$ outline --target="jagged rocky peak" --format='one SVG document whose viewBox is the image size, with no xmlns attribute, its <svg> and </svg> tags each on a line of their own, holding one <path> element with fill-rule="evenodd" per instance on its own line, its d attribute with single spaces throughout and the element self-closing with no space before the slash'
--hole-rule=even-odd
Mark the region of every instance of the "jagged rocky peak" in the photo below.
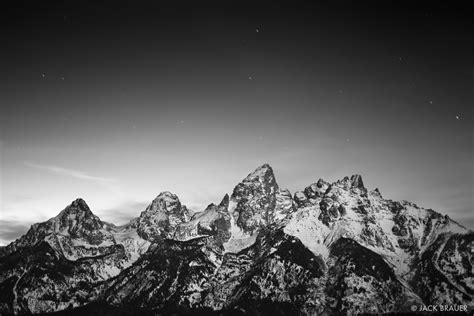
<svg viewBox="0 0 474 316">
<path fill-rule="evenodd" d="M 375 189 L 369 192 L 369 196 L 370 195 L 376 198 L 383 199 L 382 195 L 379 189 L 377 188 L 375 188 Z"/>
<path fill-rule="evenodd" d="M 315 198 L 323 196 L 329 186 L 329 183 L 322 179 L 319 179 L 316 183 L 309 185 L 311 186 L 306 187 L 304 191 L 308 198 Z"/>
<path fill-rule="evenodd" d="M 364 185 L 361 175 L 355 174 L 350 177 L 346 176 L 341 180 L 336 181 L 334 184 L 345 189 L 345 190 L 358 189 L 362 191 L 367 191 Z"/>
<path fill-rule="evenodd" d="M 350 179 L 352 187 L 362 189 L 360 190 L 365 190 L 364 183 L 363 183 L 361 175 L 355 174 L 356 175 L 352 175 Z"/>
<path fill-rule="evenodd" d="M 278 185 L 275 178 L 272 168 L 267 164 L 263 164 L 262 166 L 258 167 L 255 171 L 251 173 L 238 184 L 234 189 L 232 196 L 233 199 L 238 199 L 242 197 L 246 196 L 250 194 L 274 194 L 278 189 Z"/>
<path fill-rule="evenodd" d="M 276 182 L 273 170 L 269 164 L 263 164 L 257 168 L 244 179 L 242 180 L 241 184 L 244 183 L 249 183 L 258 182 L 262 184 L 262 186 L 273 187 L 278 187 L 278 186 Z"/>
<path fill-rule="evenodd" d="M 327 226 L 331 226 L 335 222 L 342 218 L 346 215 L 349 208 L 355 212 L 361 214 L 365 217 L 367 216 L 370 208 L 370 202 L 367 195 L 368 193 L 363 183 L 362 177 L 356 174 L 349 177 L 347 176 L 340 180 L 328 185 L 326 190 L 314 201 L 319 205 L 320 213 L 318 219 Z M 299 205 L 306 206 L 306 204 L 300 202 Z M 311 205 L 315 205 L 315 203 L 311 203 Z"/>
<path fill-rule="evenodd" d="M 85 200 L 81 198 L 78 198 L 72 202 L 65 210 L 72 210 L 72 209 L 86 212 L 91 213 L 91 211 Z"/>
<path fill-rule="evenodd" d="M 304 193 L 307 198 L 311 199 L 315 199 L 319 198 L 323 196 L 327 190 L 330 184 L 324 180 L 320 178 L 317 182 L 312 184 L 304 189 Z"/>
<path fill-rule="evenodd" d="M 74 201 L 57 216 L 45 222 L 33 225 L 27 234 L 0 251 L 0 315 L 53 312 L 91 303 L 81 314 L 90 314 L 88 307 L 106 302 L 116 305 L 114 311 L 135 307 L 164 314 L 178 314 L 182 311 L 195 314 L 212 312 L 226 314 L 238 311 L 268 314 L 272 313 L 317 315 L 322 314 L 395 313 L 409 311 L 411 306 L 425 304 L 448 304 L 467 305 L 471 312 L 473 308 L 471 257 L 474 234 L 441 214 L 405 201 L 399 202 L 381 199 L 379 190 L 367 191 L 360 176 L 346 177 L 330 184 L 321 179 L 292 196 L 290 191 L 279 188 L 270 166 L 263 164 L 236 186 L 230 198 L 227 194 L 219 204 L 214 203 L 188 220 L 190 213 L 174 193 L 161 192 L 141 214 L 128 225 L 118 227 L 100 221 L 81 199 Z M 101 229 L 93 229 L 98 222 L 103 225 Z M 56 233 L 52 227 L 62 228 Z"/>
<path fill-rule="evenodd" d="M 81 198 L 78 198 L 71 203 L 71 204 L 66 207 L 56 216 L 54 218 L 58 219 L 70 217 L 70 218 L 74 217 L 93 216 L 92 212 L 86 202 Z"/>
<path fill-rule="evenodd" d="M 298 191 L 294 194 L 293 198 L 297 206 L 301 206 L 302 207 L 308 205 L 309 203 L 308 199 L 304 192 L 305 191 Z"/>
<path fill-rule="evenodd" d="M 53 248 L 70 260 L 74 260 L 83 256 L 88 256 L 81 250 L 76 250 L 83 246 L 91 249 L 95 247 L 114 244 L 114 238 L 111 233 L 105 229 L 105 224 L 97 216 L 93 214 L 86 202 L 82 199 L 78 198 L 65 208 L 56 216 L 51 218 L 45 222 L 37 223 L 31 226 L 27 233 L 6 247 L 5 253 L 10 253 L 24 247 L 35 247 L 40 241 L 45 241 L 50 244 Z"/>
<path fill-rule="evenodd" d="M 177 226 L 182 223 L 187 221 L 191 218 L 192 213 L 186 206 L 182 205 L 177 195 L 167 191 L 164 191 L 159 194 L 145 210 L 140 215 L 137 221 L 137 231 L 140 236 L 146 240 L 155 241 L 161 238 L 172 238 Z"/>
<path fill-rule="evenodd" d="M 55 217 L 48 221 L 51 226 L 52 231 L 56 233 L 69 234 L 73 237 L 77 237 L 89 239 L 87 235 L 90 232 L 95 232 L 103 228 L 103 223 L 97 216 L 93 214 L 86 202 L 83 199 L 79 198 L 75 200 Z"/>
<path fill-rule="evenodd" d="M 75 200 L 58 214 L 55 218 L 58 219 L 71 219 L 75 218 L 80 219 L 94 217 L 94 215 L 85 201 L 81 198 L 78 198 Z"/>
<path fill-rule="evenodd" d="M 272 168 L 267 164 L 263 164 L 245 178 L 234 189 L 231 198 L 232 202 L 236 203 L 235 208 L 230 210 L 237 224 L 245 233 L 254 233 L 258 227 L 265 226 L 273 220 L 276 203 L 276 195 L 279 190 Z"/>
<path fill-rule="evenodd" d="M 192 211 L 188 209 L 185 205 L 181 204 L 181 203 L 177 195 L 172 193 L 168 191 L 164 191 L 159 194 L 146 209 L 145 212 L 163 212 L 167 214 L 167 215 L 171 215 L 175 217 L 181 221 L 188 221 L 192 215 Z"/>
<path fill-rule="evenodd" d="M 172 212 L 179 211 L 181 208 L 181 204 L 179 198 L 174 194 L 168 191 L 164 191 L 159 194 L 152 202 L 147 208 L 146 211 L 153 211 L 162 210 L 168 212 Z"/>
<path fill-rule="evenodd" d="M 293 198 L 297 206 L 302 207 L 315 205 L 324 195 L 330 186 L 330 183 L 320 178 L 317 182 L 312 184 L 308 186 L 302 191 L 298 191 L 295 193 Z"/>
<path fill-rule="evenodd" d="M 227 209 L 229 205 L 229 199 L 230 199 L 228 194 L 225 194 L 225 195 L 222 200 L 218 206 L 221 208 L 223 208 Z"/>
</svg>

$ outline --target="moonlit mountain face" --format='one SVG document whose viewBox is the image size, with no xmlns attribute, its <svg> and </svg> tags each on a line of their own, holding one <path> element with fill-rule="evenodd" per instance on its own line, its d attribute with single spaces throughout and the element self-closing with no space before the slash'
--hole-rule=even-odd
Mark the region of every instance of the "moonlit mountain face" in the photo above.
<svg viewBox="0 0 474 316">
<path fill-rule="evenodd" d="M 441 211 L 470 229 L 474 229 L 473 206 L 473 92 L 474 47 L 471 11 L 448 3 L 384 1 L 309 1 L 305 3 L 265 1 L 140 1 L 68 1 L 8 1 L 1 9 L 0 92 L 0 246 L 5 246 L 25 233 L 32 224 L 45 221 L 78 196 L 82 196 L 102 220 L 123 225 L 148 205 L 150 197 L 167 190 L 179 196 L 189 210 L 200 211 L 232 190 L 243 174 L 267 161 L 279 172 L 279 179 L 292 192 L 298 191 L 302 183 L 311 183 L 314 175 L 332 182 L 349 174 L 363 174 L 365 185 L 384 188 L 386 198 L 411 201 Z M 249 224 L 246 231 L 265 221 L 265 217 Z"/>
<path fill-rule="evenodd" d="M 25 235 L 0 250 L 0 315 L 60 312 L 64 314 L 112 313 L 137 314 L 271 314 L 331 315 L 337 314 L 413 312 L 416 307 L 433 304 L 466 306 L 466 311 L 473 309 L 472 249 L 474 245 L 474 233 L 446 216 L 406 201 L 399 202 L 383 198 L 379 189 L 367 190 L 360 175 L 353 175 L 332 183 L 320 180 L 293 194 L 279 186 L 271 166 L 264 164 L 247 176 L 217 204 L 210 204 L 204 211 L 193 213 L 171 192 L 161 192 L 142 213 L 125 225 L 117 226 L 103 221 L 93 214 L 83 199 L 75 200 L 55 217 L 32 226 Z"/>
<path fill-rule="evenodd" d="M 206 0 L 192 1 L 51 0 L 45 1 L 3 1 L 0 17 L 0 315 L 20 315 L 306 315 L 405 314 L 431 312 L 473 313 L 474 305 L 473 251 L 474 207 L 473 164 L 474 44 L 472 10 L 460 4 L 412 1 L 246 1 Z"/>
</svg>

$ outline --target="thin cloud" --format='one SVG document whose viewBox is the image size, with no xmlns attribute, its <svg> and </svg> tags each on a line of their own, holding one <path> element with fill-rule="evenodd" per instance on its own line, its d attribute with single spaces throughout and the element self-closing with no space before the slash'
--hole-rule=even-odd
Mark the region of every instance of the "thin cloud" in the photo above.
<svg viewBox="0 0 474 316">
<path fill-rule="evenodd" d="M 83 180 L 93 181 L 103 185 L 114 183 L 116 180 L 111 178 L 99 177 L 90 175 L 81 171 L 70 169 L 65 168 L 57 166 L 47 165 L 42 165 L 34 163 L 28 162 L 24 162 L 25 165 L 29 167 L 47 171 L 61 175 Z"/>
<path fill-rule="evenodd" d="M 96 211 L 101 220 L 104 220 L 110 222 L 116 225 L 120 225 L 124 224 L 128 222 L 132 219 L 139 216 L 142 211 L 150 204 L 150 201 L 136 201 L 126 201 L 114 207 L 109 208 Z"/>
<path fill-rule="evenodd" d="M 21 236 L 26 233 L 31 225 L 31 223 L 24 222 L 12 220 L 0 220 L 0 245 L 4 246 L 8 244 Z"/>
</svg>

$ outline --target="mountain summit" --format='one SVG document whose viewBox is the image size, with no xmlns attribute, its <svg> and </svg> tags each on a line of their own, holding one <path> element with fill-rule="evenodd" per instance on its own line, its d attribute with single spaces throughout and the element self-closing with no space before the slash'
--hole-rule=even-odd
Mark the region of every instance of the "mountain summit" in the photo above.
<svg viewBox="0 0 474 316">
<path fill-rule="evenodd" d="M 474 292 L 472 270 L 472 249 L 474 245 L 474 234 L 448 217 L 406 201 L 401 202 L 384 199 L 377 188 L 368 192 L 360 175 L 353 175 L 331 183 L 321 179 L 292 194 L 278 185 L 272 168 L 264 163 L 235 186 L 232 192 L 199 212 L 191 212 L 174 193 L 162 192 L 130 223 L 119 227 L 103 222 L 93 213 L 82 198 L 75 200 L 55 217 L 45 222 L 33 225 L 27 233 L 0 251 L 0 315 L 58 312 L 77 308 L 79 314 L 93 313 L 95 308 L 133 313 L 186 314 L 207 314 L 217 311 L 221 314 L 268 314 L 273 313 L 315 315 L 409 312 L 421 305 L 453 305 L 474 309 Z"/>
<path fill-rule="evenodd" d="M 146 240 L 155 241 L 161 238 L 171 238 L 173 235 L 178 225 L 189 220 L 192 212 L 186 208 L 186 206 L 182 205 L 179 199 L 175 194 L 165 191 L 167 192 L 161 192 L 140 215 L 137 221 L 137 230 L 139 235 Z"/>
</svg>

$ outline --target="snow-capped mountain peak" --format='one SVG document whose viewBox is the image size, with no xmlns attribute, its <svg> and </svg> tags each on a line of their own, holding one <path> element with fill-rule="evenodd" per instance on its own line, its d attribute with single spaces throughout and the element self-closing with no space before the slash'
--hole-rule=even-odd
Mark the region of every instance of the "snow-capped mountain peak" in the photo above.
<svg viewBox="0 0 474 316">
<path fill-rule="evenodd" d="M 252 178 L 259 177 L 274 176 L 272 167 L 267 163 L 265 163 L 258 167 L 246 177 L 243 181 L 245 181 Z"/>
<path fill-rule="evenodd" d="M 178 197 L 174 194 L 168 191 L 163 191 L 155 198 L 147 208 L 146 211 L 152 211 L 163 210 L 167 212 L 172 212 L 179 211 L 181 208 L 181 204 Z"/>
<path fill-rule="evenodd" d="M 89 238 L 94 231 L 102 229 L 104 225 L 102 221 L 96 216 L 92 212 L 86 202 L 83 199 L 79 198 L 74 201 L 56 216 L 48 221 L 52 226 L 51 228 L 53 232 L 63 234 L 69 234 L 74 237 L 90 239 L 92 243 L 94 242 L 93 238 Z"/>
<path fill-rule="evenodd" d="M 161 238 L 169 238 L 173 236 L 178 225 L 189 220 L 192 215 L 192 211 L 188 210 L 186 206 L 182 205 L 178 197 L 170 192 L 166 191 L 160 193 L 147 207 L 140 215 L 137 221 L 137 230 L 139 235 L 146 240 L 155 241 Z"/>
<path fill-rule="evenodd" d="M 265 163 L 236 185 L 231 195 L 226 194 L 219 204 L 211 203 L 201 212 L 191 213 L 175 194 L 166 191 L 161 193 L 131 223 L 119 227 L 102 222 L 81 199 L 75 200 L 55 217 L 45 222 L 33 225 L 28 233 L 0 251 L 0 289 L 6 293 L 0 296 L 0 314 L 56 311 L 99 301 L 117 305 L 154 310 L 167 314 L 176 312 L 245 311 L 267 311 L 268 305 L 289 314 L 381 313 L 410 311 L 411 305 L 430 304 L 456 304 L 474 308 L 472 268 L 472 250 L 474 246 L 474 234 L 446 216 L 407 201 L 400 202 L 384 199 L 378 189 L 367 191 L 359 174 L 330 183 L 322 179 L 293 194 L 278 186 L 272 168 Z"/>
</svg>

